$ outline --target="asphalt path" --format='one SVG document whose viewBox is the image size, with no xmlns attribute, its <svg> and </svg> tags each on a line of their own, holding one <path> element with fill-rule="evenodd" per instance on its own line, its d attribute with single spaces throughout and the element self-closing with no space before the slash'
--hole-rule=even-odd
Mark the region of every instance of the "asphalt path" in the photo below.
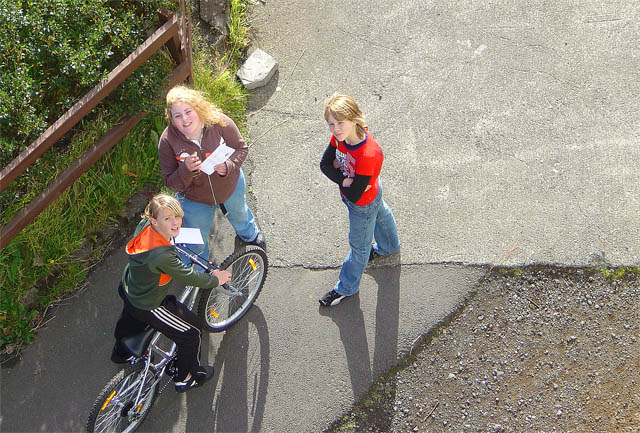
<svg viewBox="0 0 640 433">
<path fill-rule="evenodd" d="M 484 2 L 451 2 L 358 0 L 350 1 L 267 0 L 252 7 L 254 45 L 271 54 L 279 63 L 279 74 L 266 86 L 251 93 L 249 127 L 250 154 L 246 165 L 254 211 L 267 236 L 270 270 L 264 290 L 248 317 L 226 333 L 209 335 L 204 341 L 203 358 L 216 366 L 217 373 L 210 385 L 179 396 L 168 386 L 159 397 L 141 431 L 291 432 L 321 431 L 365 393 L 374 378 L 394 365 L 426 333 L 461 304 L 491 264 L 638 265 L 640 260 L 637 181 L 639 168 L 640 25 L 634 1 Z M 0 431 L 81 431 L 94 398 L 118 368 L 109 363 L 113 328 L 122 304 L 115 291 L 124 263 L 123 242 L 93 270 L 83 291 L 54 309 L 50 320 L 20 360 L 3 366 L 1 373 Z M 322 311 L 315 300 L 333 285 L 347 248 L 347 213 L 333 184 L 322 176 L 317 165 L 330 135 L 322 117 L 322 99 L 339 89 L 357 99 L 386 155 L 383 171 L 384 194 L 398 221 L 402 250 L 399 258 L 366 271 L 359 295 L 332 309 Z M 217 217 L 214 252 L 219 260 L 231 252 L 233 242 L 227 222 Z"/>
<path fill-rule="evenodd" d="M 316 300 L 328 282 L 336 278 L 337 269 L 311 270 L 298 267 L 272 267 L 258 301 L 244 319 L 227 332 L 207 335 L 203 339 L 201 361 L 213 364 L 217 372 L 211 384 L 183 394 L 176 394 L 170 383 L 159 396 L 140 430 L 152 432 L 246 432 L 250 431 L 281 432 L 320 431 L 349 408 L 355 399 L 365 393 L 374 378 L 394 365 L 400 355 L 411 351 L 418 337 L 459 305 L 485 269 L 444 264 L 427 266 L 413 265 L 376 266 L 368 270 L 363 279 L 360 295 L 330 310 L 321 310 Z M 122 245 L 94 269 L 81 293 L 56 307 L 47 326 L 38 332 L 37 340 L 24 351 L 22 359 L 2 367 L 1 432 L 69 432 L 82 431 L 95 397 L 119 368 L 108 361 L 113 342 L 112 331 L 122 306 L 115 289 L 127 259 Z M 231 228 L 218 214 L 215 245 L 218 261 L 234 249 Z"/>
</svg>

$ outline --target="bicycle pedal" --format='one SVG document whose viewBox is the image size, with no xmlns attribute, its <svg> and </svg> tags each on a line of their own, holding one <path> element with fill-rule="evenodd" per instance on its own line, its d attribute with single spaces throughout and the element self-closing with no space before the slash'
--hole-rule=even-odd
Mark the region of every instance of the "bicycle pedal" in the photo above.
<svg viewBox="0 0 640 433">
<path fill-rule="evenodd" d="M 167 371 L 166 369 L 167 374 L 171 377 L 174 377 L 178 372 L 177 366 L 176 364 L 176 360 L 175 358 L 171 360 L 167 366 Z"/>
</svg>

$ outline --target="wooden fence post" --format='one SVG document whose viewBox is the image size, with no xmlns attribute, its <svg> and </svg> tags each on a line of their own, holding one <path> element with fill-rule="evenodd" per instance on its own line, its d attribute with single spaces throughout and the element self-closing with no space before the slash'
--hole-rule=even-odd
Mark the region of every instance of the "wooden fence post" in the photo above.
<svg viewBox="0 0 640 433">
<path fill-rule="evenodd" d="M 95 164 L 95 162 L 136 125 L 144 118 L 145 112 L 140 112 L 135 116 L 129 117 L 114 127 L 103 136 L 53 182 L 37 197 L 35 198 L 12 219 L 10 223 L 3 227 L 0 233 L 0 249 L 5 247 L 23 228 L 45 209 L 48 205 L 62 194 L 70 185 Z"/>
<path fill-rule="evenodd" d="M 180 0 L 181 20 L 182 24 L 181 31 L 182 46 L 186 53 L 186 57 L 190 70 L 189 76 L 187 80 L 188 84 L 192 86 L 194 84 L 192 64 L 192 56 L 191 33 L 191 0 Z"/>
</svg>

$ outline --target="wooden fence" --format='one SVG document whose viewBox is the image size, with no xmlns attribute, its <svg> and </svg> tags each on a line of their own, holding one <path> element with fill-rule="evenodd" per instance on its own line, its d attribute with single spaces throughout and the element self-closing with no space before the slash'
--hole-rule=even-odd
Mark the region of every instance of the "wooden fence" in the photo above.
<svg viewBox="0 0 640 433">
<path fill-rule="evenodd" d="M 161 26 L 142 44 L 137 48 L 99 83 L 54 123 L 37 139 L 0 172 L 0 192 L 4 189 L 96 106 L 157 51 L 166 45 L 177 66 L 173 70 L 169 77 L 169 89 L 186 80 L 192 83 L 192 73 L 191 32 L 189 14 L 185 12 L 189 7 L 190 0 L 180 0 L 180 19 L 173 13 L 165 9 L 158 10 Z M 25 207 L 6 225 L 0 229 L 0 249 L 5 247 L 15 236 L 68 188 L 72 183 L 93 166 L 93 164 L 143 119 L 146 113 L 140 112 L 135 115 L 124 117 L 54 181 Z"/>
</svg>

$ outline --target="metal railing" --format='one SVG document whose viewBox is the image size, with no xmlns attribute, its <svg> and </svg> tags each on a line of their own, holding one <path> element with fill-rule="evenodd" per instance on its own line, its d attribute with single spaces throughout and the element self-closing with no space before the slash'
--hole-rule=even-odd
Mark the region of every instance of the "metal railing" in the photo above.
<svg viewBox="0 0 640 433">
<path fill-rule="evenodd" d="M 139 46 L 97 85 L 85 95 L 10 163 L 0 171 L 0 192 L 2 191 L 114 90 L 140 66 L 165 45 L 177 65 L 169 75 L 169 85 L 167 90 L 186 80 L 192 83 L 191 31 L 189 14 L 184 11 L 189 5 L 185 5 L 185 0 L 180 0 L 180 19 L 169 10 L 161 9 L 158 12 L 161 25 L 146 41 Z M 125 116 L 69 167 L 62 173 L 0 230 L 0 249 L 5 247 L 14 237 L 57 198 L 76 180 L 89 169 L 110 149 L 145 117 L 145 111 L 132 116 Z"/>
</svg>

